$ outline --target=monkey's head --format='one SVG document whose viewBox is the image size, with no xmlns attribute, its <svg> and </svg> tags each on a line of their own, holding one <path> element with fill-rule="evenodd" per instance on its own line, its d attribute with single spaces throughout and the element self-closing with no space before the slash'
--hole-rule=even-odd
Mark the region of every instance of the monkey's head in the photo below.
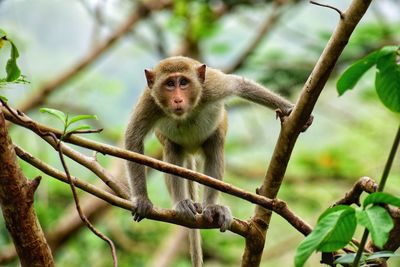
<svg viewBox="0 0 400 267">
<path fill-rule="evenodd" d="M 185 119 L 198 104 L 202 94 L 202 86 L 205 79 L 206 65 L 192 59 L 184 57 L 172 57 L 163 60 L 152 70 L 145 69 L 145 74 L 147 81 L 148 87 L 151 91 L 151 95 L 157 103 L 167 115 L 177 119 Z"/>
</svg>

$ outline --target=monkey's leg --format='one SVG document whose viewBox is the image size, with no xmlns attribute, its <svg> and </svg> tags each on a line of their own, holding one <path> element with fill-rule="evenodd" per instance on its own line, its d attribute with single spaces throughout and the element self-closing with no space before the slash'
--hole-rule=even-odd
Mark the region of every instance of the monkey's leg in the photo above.
<svg viewBox="0 0 400 267">
<path fill-rule="evenodd" d="M 224 143 L 225 133 L 222 127 L 219 127 L 214 134 L 209 137 L 203 145 L 203 150 L 205 158 L 204 171 L 205 174 L 217 179 L 222 180 L 224 171 Z M 203 214 L 209 222 L 217 221 L 221 231 L 224 231 L 228 229 L 232 221 L 232 217 L 231 212 L 229 208 L 221 205 L 216 204 L 217 202 L 219 192 L 209 187 L 205 187 L 204 191 L 203 206 L 204 207 Z"/>
<path fill-rule="evenodd" d="M 179 177 L 173 175 L 167 174 L 165 176 L 166 184 L 173 201 L 174 205 L 174 209 L 192 218 L 199 212 L 199 208 L 189 197 L 186 181 Z M 180 166 L 183 166 L 185 154 L 182 147 L 168 140 L 165 140 L 164 145 L 164 159 L 166 162 Z"/>
</svg>

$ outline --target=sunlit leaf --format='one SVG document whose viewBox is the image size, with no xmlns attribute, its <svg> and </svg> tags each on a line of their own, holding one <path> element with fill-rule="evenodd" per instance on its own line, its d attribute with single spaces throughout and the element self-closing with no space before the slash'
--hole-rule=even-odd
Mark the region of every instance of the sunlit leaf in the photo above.
<svg viewBox="0 0 400 267">
<path fill-rule="evenodd" d="M 60 120 L 63 124 L 65 126 L 67 118 L 67 115 L 63 112 L 55 109 L 47 108 L 40 108 L 40 112 L 43 113 L 47 113 L 55 117 Z"/>
<path fill-rule="evenodd" d="M 375 245 L 380 248 L 388 241 L 389 233 L 393 227 L 393 223 L 392 219 L 388 213 L 383 207 L 379 206 L 373 206 L 363 210 L 357 212 L 357 219 L 359 223 L 367 228 L 371 234 L 372 240 Z"/>
<path fill-rule="evenodd" d="M 0 94 L 0 99 L 5 102 L 8 102 L 8 100 L 5 96 L 1 96 Z"/>
<path fill-rule="evenodd" d="M 68 126 L 79 121 L 87 119 L 93 119 L 97 120 L 98 119 L 96 115 L 79 115 L 72 117 L 68 122 Z"/>
<path fill-rule="evenodd" d="M 395 206 L 400 207 L 400 198 L 387 193 L 381 192 L 376 192 L 371 194 L 368 197 L 367 196 L 363 202 L 363 207 L 366 207 L 371 204 L 387 204 Z"/>
</svg>

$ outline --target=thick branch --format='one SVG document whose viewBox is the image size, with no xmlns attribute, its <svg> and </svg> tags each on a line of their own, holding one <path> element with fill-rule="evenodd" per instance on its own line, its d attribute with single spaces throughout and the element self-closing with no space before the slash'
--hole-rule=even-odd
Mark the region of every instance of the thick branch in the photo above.
<svg viewBox="0 0 400 267">
<path fill-rule="evenodd" d="M 272 210 L 275 211 L 287 220 L 292 225 L 302 233 L 306 235 L 311 231 L 311 227 L 305 222 L 291 211 L 290 211 L 285 202 L 277 199 L 272 200 L 253 193 L 248 192 L 224 182 L 203 174 L 184 168 L 161 161 L 147 156 L 123 149 L 89 140 L 74 135 L 66 137 L 64 141 L 72 143 L 79 146 L 84 147 L 106 154 L 128 160 L 151 167 L 160 171 L 176 175 L 199 183 L 213 188 L 220 191 L 227 193 Z M 24 114 L 23 117 L 17 118 L 4 108 L 6 118 L 15 123 L 32 130 L 39 135 L 41 135 L 46 132 L 53 132 L 56 136 L 61 136 L 61 132 L 33 121 Z"/>
<path fill-rule="evenodd" d="M 282 124 L 282 128 L 264 181 L 259 194 L 269 198 L 275 198 L 280 188 L 293 149 L 301 129 L 305 124 L 310 116 L 315 104 L 331 73 L 339 57 L 346 45 L 353 31 L 368 8 L 372 0 L 353 0 L 348 9 L 343 13 L 343 17 L 339 23 L 303 88 L 300 96 L 292 112 L 287 120 Z M 256 250 L 251 250 L 251 240 L 248 240 L 242 262 L 242 266 L 258 266 L 260 262 L 263 248 Z M 267 227 L 270 221 L 271 216 L 271 212 L 257 205 L 255 213 L 254 220 L 263 223 L 259 225 L 264 235 L 266 235 Z"/>
<path fill-rule="evenodd" d="M 27 180 L 23 174 L 17 163 L 15 154 L 11 140 L 8 134 L 4 116 L 0 109 L 0 204 L 6 227 L 12 238 L 22 266 L 54 266 L 54 261 L 51 252 L 37 218 L 33 205 L 33 194 L 40 179 L 38 178 L 32 181 Z"/>
<path fill-rule="evenodd" d="M 191 228 L 219 228 L 219 226 L 215 224 L 211 224 L 205 220 L 200 216 L 197 217 L 195 221 L 182 216 L 173 210 L 160 209 L 154 208 L 147 218 L 150 219 L 157 220 L 177 224 Z M 133 207 L 131 201 L 123 199 L 93 185 L 75 177 L 71 177 L 75 186 L 115 206 L 131 211 Z M 16 146 L 15 150 L 18 156 L 23 160 L 27 162 L 36 168 L 39 169 L 48 175 L 68 184 L 69 182 L 64 172 L 62 172 L 50 166 L 31 155 L 22 149 Z M 247 223 L 236 219 L 232 225 L 230 230 L 240 235 L 245 236 L 247 232 Z"/>
</svg>

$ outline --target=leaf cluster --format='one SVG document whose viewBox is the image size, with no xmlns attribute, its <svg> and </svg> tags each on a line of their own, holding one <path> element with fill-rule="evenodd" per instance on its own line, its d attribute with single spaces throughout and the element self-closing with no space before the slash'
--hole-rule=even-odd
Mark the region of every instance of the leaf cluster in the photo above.
<svg viewBox="0 0 400 267">
<path fill-rule="evenodd" d="M 51 115 L 61 121 L 63 125 L 63 133 L 61 137 L 61 141 L 66 136 L 70 134 L 92 129 L 90 125 L 82 124 L 84 125 L 76 125 L 77 122 L 87 119 L 98 119 L 96 115 L 78 115 L 71 117 L 67 114 L 61 111 L 56 109 L 46 108 L 41 108 L 40 111 L 42 113 L 46 113 Z"/>
<path fill-rule="evenodd" d="M 387 210 L 381 205 L 392 205 L 400 208 L 400 198 L 394 196 L 383 192 L 377 192 L 370 195 L 365 199 L 361 208 L 356 208 L 349 206 L 340 205 L 326 210 L 319 218 L 316 226 L 310 235 L 307 236 L 300 244 L 296 251 L 295 264 L 296 267 L 304 266 L 304 264 L 314 251 L 325 252 L 334 252 L 347 246 L 352 239 L 358 224 L 367 228 L 371 234 L 373 243 L 381 249 L 388 240 L 389 233 L 393 227 L 393 222 Z M 384 257 L 397 256 L 397 254 L 380 252 L 380 254 L 365 255 L 363 259 L 364 262 L 378 259 Z M 354 260 L 354 256 L 347 256 L 347 254 L 338 258 L 334 263 L 349 263 L 350 258 Z"/>
<path fill-rule="evenodd" d="M 375 81 L 375 86 L 377 94 L 384 105 L 389 109 L 395 112 L 400 112 L 400 67 L 399 62 L 400 46 L 387 46 L 373 52 L 349 66 L 338 80 L 337 85 L 337 90 L 340 96 L 347 91 L 353 89 L 364 73 L 374 66 L 376 66 Z"/>
</svg>

